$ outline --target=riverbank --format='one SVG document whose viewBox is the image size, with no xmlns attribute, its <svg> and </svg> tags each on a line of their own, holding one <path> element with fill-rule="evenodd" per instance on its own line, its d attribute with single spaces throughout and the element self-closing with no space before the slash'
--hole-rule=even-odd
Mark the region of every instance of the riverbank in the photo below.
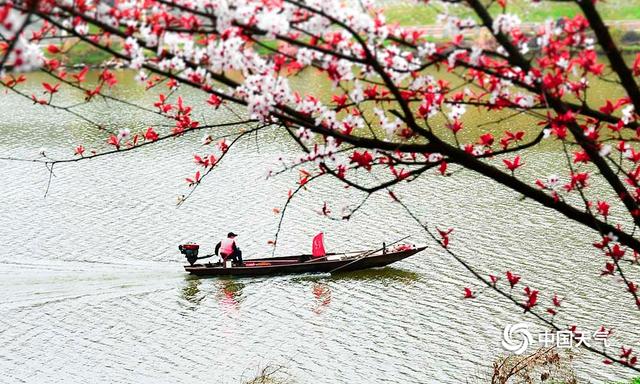
<svg viewBox="0 0 640 384">
<path fill-rule="evenodd" d="M 122 61 L 113 59 L 111 55 L 87 43 L 73 39 L 68 39 L 62 46 L 64 62 L 68 67 L 110 67 L 127 66 Z M 636 20 L 607 20 L 606 24 L 610 27 L 610 32 L 616 44 L 623 53 L 632 54 L 640 52 L 640 19 Z M 441 24 L 410 24 L 403 27 L 418 31 L 432 41 L 436 42 L 445 40 L 451 37 L 445 25 Z M 485 45 L 490 38 L 489 33 L 479 33 L 475 30 L 462 31 L 466 42 L 472 45 L 478 44 Z M 524 22 L 521 29 L 526 33 L 533 35 L 540 26 L 542 22 Z M 403 25 L 401 17 L 394 16 L 393 12 L 386 20 L 391 24 Z M 271 49 L 264 47 L 255 47 L 259 53 L 267 55 L 273 53 Z M 266 41 L 262 43 L 274 49 L 278 48 L 276 41 Z M 115 51 L 120 50 L 121 42 L 116 40 L 113 44 Z M 406 13 L 410 13 L 411 8 L 407 8 Z M 426 21 L 431 20 L 425 16 Z M 531 47 L 532 51 L 537 48 Z"/>
<path fill-rule="evenodd" d="M 445 12 L 456 17 L 477 19 L 474 13 L 466 7 L 457 5 L 448 5 L 433 1 L 428 4 L 396 1 L 387 1 L 380 4 L 389 23 L 397 23 L 402 26 L 433 25 L 437 23 L 438 15 Z M 535 3 L 529 0 L 508 0 L 508 12 L 517 15 L 523 22 L 532 23 L 542 23 L 549 19 L 555 20 L 561 17 L 573 17 L 581 13 L 578 5 L 572 2 L 545 2 Z M 640 20 L 640 0 L 612 0 L 604 2 L 598 2 L 597 6 L 603 19 L 614 22 L 635 21 Z M 496 3 L 489 12 L 496 17 L 502 10 Z"/>
</svg>

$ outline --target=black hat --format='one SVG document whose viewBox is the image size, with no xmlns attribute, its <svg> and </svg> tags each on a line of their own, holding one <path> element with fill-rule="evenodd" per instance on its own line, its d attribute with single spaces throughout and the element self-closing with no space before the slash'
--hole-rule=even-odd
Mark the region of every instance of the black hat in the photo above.
<svg viewBox="0 0 640 384">
<path fill-rule="evenodd" d="M 232 232 L 229 232 L 227 236 L 228 237 L 237 237 L 238 235 Z"/>
</svg>

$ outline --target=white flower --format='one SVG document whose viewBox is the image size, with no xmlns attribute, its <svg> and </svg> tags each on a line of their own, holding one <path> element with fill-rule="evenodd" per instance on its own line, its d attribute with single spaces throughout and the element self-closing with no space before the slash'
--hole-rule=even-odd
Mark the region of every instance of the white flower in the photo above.
<svg viewBox="0 0 640 384">
<path fill-rule="evenodd" d="M 595 126 L 591 125 L 590 124 L 584 132 L 584 136 L 586 137 L 591 136 L 596 132 Z"/>
<path fill-rule="evenodd" d="M 44 56 L 38 43 L 31 43 L 21 35 L 18 40 L 8 59 L 8 63 L 14 63 L 14 67 L 10 70 L 13 72 L 23 72 L 35 70 L 42 65 Z M 0 25 L 0 33 L 5 29 Z M 0 70 L 4 73 L 4 68 Z"/>
<path fill-rule="evenodd" d="M 557 59 L 556 65 L 561 68 L 565 70 L 567 69 L 569 65 L 569 61 L 565 58 L 563 57 L 558 60 Z"/>
<path fill-rule="evenodd" d="M 610 154 L 612 149 L 611 145 L 610 145 L 606 144 L 608 145 L 603 145 L 601 149 L 599 150 L 599 154 L 601 157 L 605 157 L 609 155 Z"/>
<path fill-rule="evenodd" d="M 310 130 L 306 128 L 302 127 L 301 127 L 296 131 L 296 135 L 303 143 L 308 144 L 312 142 L 314 138 L 315 134 Z"/>
<path fill-rule="evenodd" d="M 76 25 L 75 30 L 78 34 L 82 35 L 86 35 L 88 33 L 89 29 L 88 24 L 86 23 L 78 23 L 80 24 Z"/>
<path fill-rule="evenodd" d="M 429 153 L 428 160 L 430 162 L 437 162 L 443 159 L 443 158 L 442 154 L 438 153 L 431 153 L 430 155 Z"/>
<path fill-rule="evenodd" d="M 494 33 L 502 32 L 503 33 L 509 33 L 513 29 L 520 26 L 521 22 L 520 18 L 514 14 L 501 14 L 495 18 L 492 27 Z"/>
<path fill-rule="evenodd" d="M 268 37 L 275 37 L 276 34 L 285 35 L 289 30 L 289 22 L 285 14 L 277 9 L 261 13 L 257 15 L 258 22 L 257 27 L 262 30 L 267 32 Z"/>
<path fill-rule="evenodd" d="M 554 174 L 553 174 L 548 176 L 547 183 L 548 186 L 553 189 L 554 187 L 558 185 L 559 181 L 559 176 Z"/>
<path fill-rule="evenodd" d="M 419 46 L 418 49 L 418 55 L 421 57 L 427 57 L 432 55 L 436 53 L 436 44 L 431 42 L 425 42 L 425 43 Z"/>
<path fill-rule="evenodd" d="M 455 49 L 448 57 L 448 67 L 453 68 L 459 56 L 464 56 L 462 55 L 466 54 L 466 50 L 462 49 Z"/>
<path fill-rule="evenodd" d="M 480 156 L 484 154 L 485 152 L 485 148 L 479 145 L 475 145 L 473 148 L 472 153 L 474 156 Z M 464 149 L 464 146 L 461 145 L 462 148 L 460 149 Z"/>
<path fill-rule="evenodd" d="M 356 81 L 354 85 L 354 87 L 350 94 L 350 98 L 352 99 L 354 103 L 359 103 L 363 101 L 364 99 L 364 95 L 362 86 L 360 82 Z"/>
<path fill-rule="evenodd" d="M 520 107 L 525 108 L 529 108 L 533 107 L 534 103 L 534 98 L 530 95 L 521 95 L 521 97 L 517 98 L 517 103 Z"/>
<path fill-rule="evenodd" d="M 289 103 L 293 98 L 288 83 L 287 79 L 274 75 L 268 72 L 263 75 L 251 75 L 247 77 L 241 87 L 236 89 L 236 93 L 246 99 L 250 116 L 261 121 L 266 121 L 271 112 L 276 105 L 283 105 Z"/>
<path fill-rule="evenodd" d="M 462 104 L 454 104 L 452 105 L 451 106 L 451 110 L 448 114 L 449 119 L 453 120 L 455 119 L 459 119 L 466 111 L 466 106 Z"/>
<path fill-rule="evenodd" d="M 141 70 L 140 70 L 135 77 L 135 79 L 136 81 L 141 83 L 146 81 L 148 79 L 148 75 L 145 71 Z"/>
<path fill-rule="evenodd" d="M 633 114 L 634 116 L 634 106 L 630 104 L 631 105 L 628 105 L 622 109 L 622 117 L 621 119 L 625 125 L 630 123 L 634 119 Z"/>
<path fill-rule="evenodd" d="M 586 38 L 584 42 L 585 49 L 588 50 L 593 50 L 595 47 L 595 40 L 592 38 Z"/>
<path fill-rule="evenodd" d="M 477 65 L 481 56 L 482 52 L 482 50 L 480 47 L 474 46 L 473 45 L 472 50 L 470 57 L 470 63 L 474 65 Z"/>
<path fill-rule="evenodd" d="M 170 61 L 170 68 L 174 70 L 175 72 L 179 72 L 185 69 L 186 65 L 183 59 L 177 56 L 174 56 Z"/>
<path fill-rule="evenodd" d="M 122 128 L 120 129 L 119 129 L 117 137 L 119 141 L 126 141 L 130 137 L 131 133 L 130 129 L 126 128 Z"/>
</svg>

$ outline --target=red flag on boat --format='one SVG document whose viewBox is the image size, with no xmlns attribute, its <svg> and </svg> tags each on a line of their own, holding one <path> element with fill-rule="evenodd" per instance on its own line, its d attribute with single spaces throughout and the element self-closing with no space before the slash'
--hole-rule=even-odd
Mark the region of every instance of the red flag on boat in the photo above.
<svg viewBox="0 0 640 384">
<path fill-rule="evenodd" d="M 312 253 L 313 257 L 321 257 L 326 255 L 323 242 L 323 234 L 324 233 L 320 232 L 313 238 L 312 249 Z"/>
</svg>

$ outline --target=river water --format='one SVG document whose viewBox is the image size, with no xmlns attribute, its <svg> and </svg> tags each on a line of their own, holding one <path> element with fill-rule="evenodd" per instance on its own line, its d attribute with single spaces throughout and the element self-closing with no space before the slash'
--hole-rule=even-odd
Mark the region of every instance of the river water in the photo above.
<svg viewBox="0 0 640 384">
<path fill-rule="evenodd" d="M 372 248 L 410 234 L 410 242 L 430 244 L 428 250 L 388 268 L 334 276 L 310 275 L 246 279 L 194 278 L 184 273 L 177 243 L 198 241 L 208 254 L 227 231 L 235 231 L 246 258 L 269 255 L 278 220 L 272 208 L 281 207 L 298 177 L 294 172 L 266 180 L 265 175 L 281 155 L 293 156 L 295 148 L 286 135 L 275 130 L 241 141 L 184 206 L 176 207 L 176 197 L 188 191 L 183 179 L 196 170 L 190 156 L 199 151 L 200 133 L 122 155 L 56 166 L 48 195 L 44 197 L 49 172 L 39 164 L 0 161 L 0 298 L 0 382 L 55 383 L 85 382 L 142 383 L 238 383 L 253 376 L 262 366 L 281 367 L 293 383 L 487 383 L 493 361 L 505 352 L 500 343 L 504 326 L 529 319 L 487 290 L 476 300 L 462 300 L 462 287 L 478 285 L 453 259 L 428 240 L 414 221 L 385 194 L 373 196 L 350 221 L 330 221 L 318 213 L 325 200 L 337 212 L 342 204 L 356 205 L 362 196 L 322 180 L 295 199 L 284 222 L 277 255 L 308 252 L 314 234 L 324 230 L 328 251 Z M 532 203 L 470 172 L 461 172 L 447 178 L 434 175 L 395 190 L 423 220 L 440 227 L 455 227 L 451 248 L 485 273 L 504 273 L 508 268 L 523 275 L 523 283 L 542 290 L 546 306 L 554 291 L 566 298 L 557 323 L 593 330 L 601 324 L 616 327 L 615 343 L 638 345 L 640 319 L 618 282 L 597 277 L 604 261 L 592 248 L 593 234 Z M 0 95 L 0 154 L 38 158 L 39 147 L 54 158 L 69 157 L 75 145 L 103 148 L 104 134 L 65 112 L 53 112 L 10 93 Z M 111 102 L 96 102 L 83 110 L 93 118 L 112 127 L 144 128 L 154 117 Z M 585 383 L 631 378 L 626 370 L 604 366 L 598 358 L 574 348 L 574 369 Z M 552 170 L 562 154 L 553 150 L 536 152 L 533 166 Z M 149 105 L 156 95 L 132 86 L 122 97 Z M 207 122 L 231 119 L 229 112 L 199 111 L 193 116 Z M 44 78 L 34 75 L 27 87 L 37 93 Z M 69 104 L 81 100 L 81 96 L 67 93 L 60 99 Z M 201 103 L 202 96 L 187 91 L 186 101 Z"/>
</svg>

